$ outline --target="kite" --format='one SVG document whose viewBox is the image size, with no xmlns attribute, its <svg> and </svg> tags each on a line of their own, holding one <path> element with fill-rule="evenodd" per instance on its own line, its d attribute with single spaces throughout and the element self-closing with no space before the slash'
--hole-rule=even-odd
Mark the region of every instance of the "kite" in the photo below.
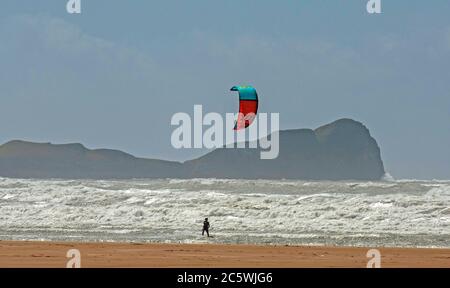
<svg viewBox="0 0 450 288">
<path fill-rule="evenodd" d="M 234 130 L 239 130 L 244 129 L 250 126 L 253 122 L 256 116 L 258 108 L 258 96 L 256 91 L 254 87 L 248 86 L 235 86 L 231 88 L 231 91 L 237 91 L 239 94 L 239 114 L 235 125 Z"/>
</svg>

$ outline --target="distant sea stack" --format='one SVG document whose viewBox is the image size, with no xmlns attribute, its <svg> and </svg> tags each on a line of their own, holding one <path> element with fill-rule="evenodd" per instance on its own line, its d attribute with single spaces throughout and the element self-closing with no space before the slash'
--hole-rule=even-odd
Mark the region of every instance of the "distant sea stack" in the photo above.
<svg viewBox="0 0 450 288">
<path fill-rule="evenodd" d="M 375 139 L 371 137 L 369 131 L 362 123 L 349 119 L 342 119 L 314 130 L 302 129 L 280 131 L 280 152 L 278 158 L 271 160 L 260 160 L 260 149 L 217 149 L 199 158 L 183 163 L 159 160 L 138 158 L 120 151 L 103 149 L 91 150 L 80 144 L 55 145 L 48 143 L 34 143 L 22 141 L 12 141 L 0 146 L 0 177 L 25 178 L 100 179 L 163 178 L 225 178 L 248 179 L 293 179 L 316 180 L 380 180 L 385 174 L 379 148 Z"/>
</svg>

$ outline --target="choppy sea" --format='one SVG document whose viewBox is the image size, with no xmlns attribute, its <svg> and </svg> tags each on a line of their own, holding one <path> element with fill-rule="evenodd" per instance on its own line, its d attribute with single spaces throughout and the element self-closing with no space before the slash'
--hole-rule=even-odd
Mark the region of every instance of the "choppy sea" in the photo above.
<svg viewBox="0 0 450 288">
<path fill-rule="evenodd" d="M 420 181 L 410 180 L 383 182 L 318 182 L 296 181 L 200 179 L 184 180 L 167 179 L 155 180 L 100 181 L 96 180 L 29 180 L 0 178 L 0 240 L 106 241 L 154 242 L 173 243 L 240 243 L 275 244 L 416 247 L 450 247 L 450 181 Z M 212 238 L 207 239 L 200 234 L 204 217 L 210 218 Z"/>
</svg>

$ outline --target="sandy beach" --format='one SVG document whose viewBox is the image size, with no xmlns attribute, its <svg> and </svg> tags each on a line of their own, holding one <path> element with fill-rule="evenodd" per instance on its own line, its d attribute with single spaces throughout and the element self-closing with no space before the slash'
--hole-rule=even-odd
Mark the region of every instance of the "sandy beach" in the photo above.
<svg viewBox="0 0 450 288">
<path fill-rule="evenodd" d="M 162 268 L 166 267 L 201 268 L 232 268 L 236 267 L 247 268 L 269 268 L 332 267 L 366 267 L 368 259 L 365 255 L 370 248 L 326 247 L 270 246 L 246 245 L 187 244 L 146 244 L 124 243 L 79 243 L 0 241 L 0 267 L 46 267 L 65 268 L 68 260 L 66 254 L 69 249 L 78 249 L 81 254 L 81 266 L 86 268 L 91 267 L 151 267 Z M 381 255 L 381 267 L 443 267 L 450 268 L 450 249 L 383 248 L 379 248 Z"/>
</svg>

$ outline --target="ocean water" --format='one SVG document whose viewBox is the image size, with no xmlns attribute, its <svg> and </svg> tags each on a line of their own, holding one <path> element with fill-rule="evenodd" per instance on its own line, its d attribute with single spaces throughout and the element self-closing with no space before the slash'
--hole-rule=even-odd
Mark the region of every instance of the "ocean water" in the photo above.
<svg viewBox="0 0 450 288">
<path fill-rule="evenodd" d="M 209 179 L 177 180 L 173 179 L 114 181 L 76 180 L 27 180 L 0 178 L 0 240 L 114 241 L 180 243 L 247 243 L 270 244 L 415 247 L 450 247 L 450 181 L 335 182 L 278 181 L 268 180 L 231 180 Z M 210 218 L 212 238 L 201 237 L 202 222 L 205 217 Z"/>
</svg>

